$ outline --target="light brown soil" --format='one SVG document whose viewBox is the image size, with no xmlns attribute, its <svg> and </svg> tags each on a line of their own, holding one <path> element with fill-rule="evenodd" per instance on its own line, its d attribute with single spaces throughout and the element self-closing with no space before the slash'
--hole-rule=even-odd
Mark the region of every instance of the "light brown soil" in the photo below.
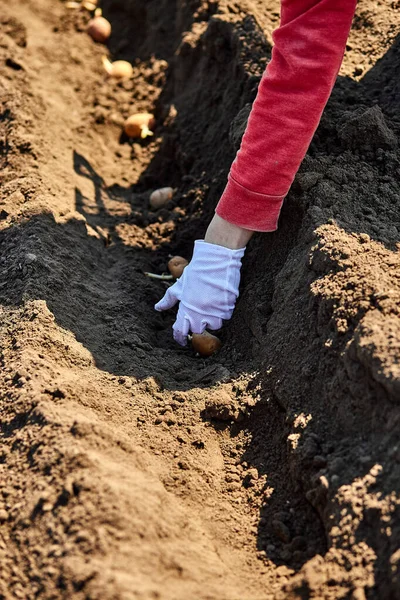
<svg viewBox="0 0 400 600">
<path fill-rule="evenodd" d="M 261 75 L 270 56 L 271 33 L 280 19 L 278 0 L 104 0 L 101 8 L 114 27 L 108 50 L 96 44 L 84 33 L 90 14 L 55 0 L 12 0 L 2 4 L 0 20 L 0 165 L 1 439 L 0 462 L 0 599 L 180 600 L 395 599 L 400 598 L 400 155 L 398 151 L 400 90 L 399 2 L 360 0 L 342 71 L 313 143 L 285 203 L 279 232 L 254 237 L 245 256 L 241 293 L 234 317 L 222 332 L 223 348 L 216 356 L 203 360 L 171 341 L 172 314 L 157 314 L 152 307 L 165 291 L 165 283 L 147 279 L 144 271 L 164 272 L 170 253 L 189 257 L 195 240 L 203 235 L 222 190 Z M 124 117 L 142 110 L 156 113 L 155 137 L 131 144 L 121 133 Z M 132 61 L 135 73 L 129 82 L 114 83 L 102 72 L 101 55 Z M 177 189 L 172 202 L 156 212 L 149 210 L 149 192 L 167 184 Z"/>
</svg>

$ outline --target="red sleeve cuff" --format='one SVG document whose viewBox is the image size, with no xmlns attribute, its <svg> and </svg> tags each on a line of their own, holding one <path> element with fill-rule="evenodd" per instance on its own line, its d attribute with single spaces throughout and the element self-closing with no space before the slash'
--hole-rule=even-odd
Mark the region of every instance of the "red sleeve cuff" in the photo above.
<svg viewBox="0 0 400 600">
<path fill-rule="evenodd" d="M 271 196 L 251 191 L 240 184 L 229 174 L 227 185 L 216 208 L 216 214 L 227 221 L 238 226 L 252 231 L 267 232 L 271 232 L 277 230 L 279 216 L 284 198 L 284 196 Z"/>
</svg>

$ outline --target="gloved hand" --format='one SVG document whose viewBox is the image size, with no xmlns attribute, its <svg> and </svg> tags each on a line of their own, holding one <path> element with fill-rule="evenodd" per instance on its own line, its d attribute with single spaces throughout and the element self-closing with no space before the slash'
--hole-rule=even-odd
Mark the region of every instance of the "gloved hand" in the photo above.
<svg viewBox="0 0 400 600">
<path fill-rule="evenodd" d="M 188 332 L 197 333 L 202 333 L 206 327 L 212 330 L 220 329 L 223 321 L 231 318 L 239 291 L 241 260 L 245 252 L 245 248 L 234 250 L 215 244 L 208 243 L 203 240 L 196 240 L 192 259 L 183 272 L 182 276 L 167 290 L 163 298 L 155 305 L 155 309 L 159 311 L 167 310 L 180 301 L 177 317 L 173 327 L 173 337 L 182 346 L 186 345 Z"/>
</svg>

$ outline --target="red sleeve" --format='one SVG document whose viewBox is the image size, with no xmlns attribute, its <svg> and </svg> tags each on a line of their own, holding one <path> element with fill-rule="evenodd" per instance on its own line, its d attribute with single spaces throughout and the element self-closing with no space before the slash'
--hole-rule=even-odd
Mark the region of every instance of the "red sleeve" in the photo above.
<svg viewBox="0 0 400 600">
<path fill-rule="evenodd" d="M 277 226 L 281 206 L 309 146 L 333 87 L 341 64 L 356 5 L 356 0 L 281 0 L 281 25 L 273 34 L 274 45 L 271 60 L 261 80 L 258 92 L 240 148 L 230 170 L 228 183 L 216 209 L 217 215 L 232 223 L 252 231 L 274 231 Z"/>
</svg>

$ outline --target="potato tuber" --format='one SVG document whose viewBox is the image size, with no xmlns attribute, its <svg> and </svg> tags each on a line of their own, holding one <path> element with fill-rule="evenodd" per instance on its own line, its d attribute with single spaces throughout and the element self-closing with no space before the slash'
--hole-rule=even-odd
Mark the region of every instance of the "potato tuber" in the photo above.
<svg viewBox="0 0 400 600">
<path fill-rule="evenodd" d="M 173 196 L 174 190 L 170 187 L 164 187 L 166 188 L 161 188 L 154 191 L 150 196 L 150 205 L 152 209 L 156 210 L 160 208 L 166 204 Z"/>
<path fill-rule="evenodd" d="M 192 345 L 195 351 L 199 353 L 202 357 L 208 357 L 212 355 L 220 349 L 222 345 L 221 341 L 215 336 L 211 334 L 205 331 L 201 334 L 194 333 L 191 338 Z"/>
<path fill-rule="evenodd" d="M 109 60 L 105 55 L 102 58 L 103 65 L 107 73 L 111 76 L 117 79 L 124 79 L 132 77 L 133 70 L 132 66 L 128 61 L 118 60 L 112 63 Z"/>
<path fill-rule="evenodd" d="M 168 265 L 168 269 L 174 278 L 177 279 L 181 276 L 185 268 L 188 264 L 188 261 L 184 258 L 180 256 L 175 256 L 169 260 Z"/>
<path fill-rule="evenodd" d="M 131 138 L 140 138 L 144 139 L 149 136 L 153 136 L 153 132 L 151 130 L 155 125 L 155 119 L 153 114 L 147 113 L 138 113 L 130 116 L 125 122 L 124 129 L 127 136 Z"/>
<path fill-rule="evenodd" d="M 108 20 L 101 16 L 96 16 L 89 21 L 87 28 L 87 33 L 91 36 L 94 41 L 101 43 L 105 43 L 111 35 L 111 25 Z"/>
</svg>

